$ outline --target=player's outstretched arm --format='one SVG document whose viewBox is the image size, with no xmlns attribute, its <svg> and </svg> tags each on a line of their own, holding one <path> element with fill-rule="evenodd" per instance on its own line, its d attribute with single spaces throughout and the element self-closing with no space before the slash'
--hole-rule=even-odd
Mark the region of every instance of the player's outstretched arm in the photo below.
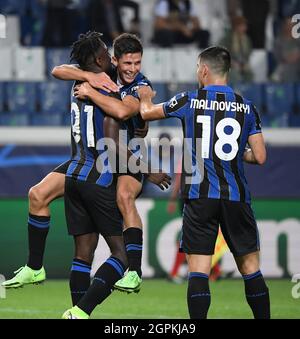
<svg viewBox="0 0 300 339">
<path fill-rule="evenodd" d="M 79 85 L 75 87 L 74 91 L 74 95 L 79 99 L 83 99 L 88 98 L 92 101 L 109 115 L 116 119 L 121 120 L 126 120 L 131 117 L 135 115 L 139 112 L 139 101 L 134 97 L 128 94 L 122 101 L 117 99 L 100 93 L 92 87 L 89 83 L 85 82 L 85 83 Z"/>
<path fill-rule="evenodd" d="M 258 133 L 248 137 L 248 143 L 251 149 L 247 149 L 244 153 L 244 161 L 248 163 L 253 164 L 263 165 L 266 161 L 266 157 L 267 157 L 266 153 L 266 149 L 264 139 L 262 133 Z"/>
<path fill-rule="evenodd" d="M 143 120 L 147 121 L 163 119 L 165 118 L 165 116 L 162 104 L 154 105 L 152 102 L 152 98 L 153 98 L 155 94 L 150 87 L 143 86 L 138 89 L 138 93 L 140 98 L 140 113 L 143 119 Z"/>
<path fill-rule="evenodd" d="M 88 82 L 92 86 L 96 88 L 104 90 L 107 92 L 118 92 L 119 90 L 118 86 L 113 82 L 107 74 L 103 72 L 99 73 L 96 73 L 80 70 L 77 65 L 61 65 L 53 68 L 52 75 L 56 78 L 60 80 L 67 80 Z"/>
</svg>

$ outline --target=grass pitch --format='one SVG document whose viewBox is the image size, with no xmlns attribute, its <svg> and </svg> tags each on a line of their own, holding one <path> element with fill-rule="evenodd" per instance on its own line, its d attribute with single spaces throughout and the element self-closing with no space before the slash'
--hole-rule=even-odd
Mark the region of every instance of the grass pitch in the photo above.
<svg viewBox="0 0 300 339">
<path fill-rule="evenodd" d="M 179 285 L 163 280 L 144 280 L 140 294 L 128 294 L 115 291 L 102 305 L 97 307 L 92 315 L 92 319 L 188 319 L 188 313 L 186 303 L 186 295 L 187 283 Z M 67 280 L 48 280 L 42 285 L 29 285 L 24 288 L 6 291 L 6 299 L 0 299 L 0 319 L 59 319 L 64 311 L 71 306 Z M 222 280 L 210 283 L 212 298 L 211 306 L 209 311 L 208 318 L 235 319 L 243 319 L 252 318 L 252 314 L 244 297 L 244 285 L 242 280 Z M 267 283 L 269 287 L 271 300 L 271 310 L 272 318 L 287 319 L 300 319 L 300 299 L 293 299 L 291 293 L 293 285 L 290 280 L 268 280 Z"/>
</svg>

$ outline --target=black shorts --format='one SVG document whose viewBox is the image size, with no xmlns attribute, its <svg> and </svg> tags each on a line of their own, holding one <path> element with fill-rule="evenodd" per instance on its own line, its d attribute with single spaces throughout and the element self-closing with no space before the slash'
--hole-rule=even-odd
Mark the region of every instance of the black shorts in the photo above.
<svg viewBox="0 0 300 339">
<path fill-rule="evenodd" d="M 62 174 L 66 174 L 69 166 L 71 162 L 71 160 L 69 160 L 65 162 L 56 167 L 52 172 L 60 173 Z"/>
<path fill-rule="evenodd" d="M 217 238 L 219 226 L 230 250 L 236 257 L 245 255 L 259 250 L 259 236 L 256 221 L 251 206 L 247 203 L 224 200 L 210 199 L 196 199 L 192 200 L 186 200 L 183 215 L 183 226 L 181 250 L 187 254 L 214 255 L 215 243 Z"/>
<path fill-rule="evenodd" d="M 85 182 L 66 177 L 64 198 L 65 202 L 65 212 L 69 235 L 79 235 L 96 232 L 105 237 L 108 236 L 121 236 L 123 232 L 123 222 L 121 214 L 117 206 L 116 199 L 115 189 L 102 187 L 94 183 Z"/>
<path fill-rule="evenodd" d="M 136 173 L 132 173 L 128 171 L 127 173 L 118 173 L 118 176 L 130 176 L 132 177 L 142 184 L 143 184 L 144 178 L 144 174 L 140 172 Z"/>
</svg>

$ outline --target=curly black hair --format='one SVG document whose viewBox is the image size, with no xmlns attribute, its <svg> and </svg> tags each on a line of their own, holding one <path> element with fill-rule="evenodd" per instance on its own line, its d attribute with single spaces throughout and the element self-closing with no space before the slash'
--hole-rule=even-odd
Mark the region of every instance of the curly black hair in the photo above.
<svg viewBox="0 0 300 339">
<path fill-rule="evenodd" d="M 90 31 L 84 34 L 80 34 L 78 40 L 73 43 L 71 52 L 70 57 L 70 61 L 76 61 L 80 67 L 85 67 L 83 66 L 89 65 L 95 61 L 96 57 L 98 51 L 107 47 L 101 38 L 104 34 L 94 31 Z"/>
</svg>

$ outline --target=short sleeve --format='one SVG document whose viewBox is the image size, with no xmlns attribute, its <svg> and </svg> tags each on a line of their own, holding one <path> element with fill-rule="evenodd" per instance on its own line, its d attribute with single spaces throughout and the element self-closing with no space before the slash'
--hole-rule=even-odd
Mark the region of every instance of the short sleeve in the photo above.
<svg viewBox="0 0 300 339">
<path fill-rule="evenodd" d="M 184 118 L 186 110 L 188 107 L 189 97 L 187 92 L 182 93 L 178 94 L 168 101 L 163 104 L 163 108 L 166 118 L 175 117 L 182 119 Z"/>
<path fill-rule="evenodd" d="M 255 106 L 253 105 L 251 105 L 251 113 L 250 125 L 249 136 L 252 135 L 263 132 L 262 131 L 261 122 L 260 116 Z"/>
<path fill-rule="evenodd" d="M 127 96 L 129 95 L 132 96 L 140 101 L 138 93 L 138 88 L 142 86 L 150 86 L 152 89 L 153 87 L 151 83 L 147 78 L 144 78 L 135 83 L 135 85 L 128 90 L 123 91 L 121 92 L 121 96 L 122 100 Z"/>
</svg>

